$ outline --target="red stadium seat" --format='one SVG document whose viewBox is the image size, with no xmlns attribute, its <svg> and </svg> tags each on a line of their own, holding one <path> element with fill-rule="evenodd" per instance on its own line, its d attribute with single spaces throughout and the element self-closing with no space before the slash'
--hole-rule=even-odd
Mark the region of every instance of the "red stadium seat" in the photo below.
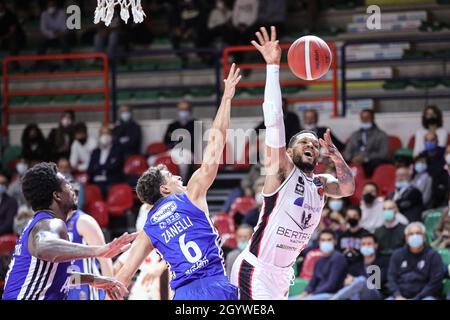
<svg viewBox="0 0 450 320">
<path fill-rule="evenodd" d="M 147 146 L 146 152 L 147 156 L 150 156 L 160 154 L 165 152 L 168 151 L 168 147 L 165 143 L 161 142 L 155 142 L 157 143 L 152 143 Z"/>
<path fill-rule="evenodd" d="M 350 198 L 351 203 L 357 205 L 359 205 L 361 197 L 361 195 L 363 187 L 368 180 L 366 178 L 364 169 L 362 165 L 360 164 L 350 164 L 349 166 L 351 169 L 355 179 L 355 192 Z"/>
<path fill-rule="evenodd" d="M 375 184 L 379 187 L 382 196 L 384 196 L 395 190 L 395 177 L 396 167 L 391 164 L 382 164 L 375 169 L 372 179 Z"/>
<path fill-rule="evenodd" d="M 89 204 L 86 210 L 87 213 L 89 214 L 97 221 L 101 228 L 107 228 L 108 226 L 109 220 L 108 209 L 107 204 L 103 201 L 96 201 L 94 202 Z"/>
<path fill-rule="evenodd" d="M 4 254 L 13 252 L 18 238 L 15 234 L 8 234 L 0 236 L 0 256 L 4 255 Z"/>
<path fill-rule="evenodd" d="M 127 176 L 139 176 L 143 174 L 148 168 L 148 166 L 146 160 L 143 156 L 139 155 L 130 155 L 126 160 L 124 166 L 124 174 Z"/>
<path fill-rule="evenodd" d="M 113 216 L 120 216 L 124 214 L 126 210 L 132 209 L 133 203 L 133 192 L 131 188 L 128 184 L 122 184 L 116 184 L 111 187 L 108 193 L 107 201 L 106 201 L 109 214 Z"/>
<path fill-rule="evenodd" d="M 220 212 L 213 216 L 212 219 L 213 223 L 217 230 L 222 240 L 222 245 L 229 248 L 235 248 L 236 246 L 235 229 L 233 220 L 224 212 Z"/>
<path fill-rule="evenodd" d="M 233 219 L 236 214 L 239 213 L 243 215 L 244 215 L 250 210 L 258 206 L 254 198 L 246 196 L 243 197 L 240 197 L 236 198 L 231 206 L 230 210 L 228 214 L 231 219 Z"/>
<path fill-rule="evenodd" d="M 402 147 L 402 143 L 400 139 L 396 136 L 388 136 L 389 142 L 389 151 L 388 156 L 391 157 L 393 156 L 396 150 Z"/>
<path fill-rule="evenodd" d="M 312 278 L 315 264 L 316 264 L 317 260 L 323 256 L 323 253 L 319 250 L 321 249 L 312 249 L 312 250 L 308 252 L 303 263 L 302 269 L 299 276 L 301 278 L 309 280 Z"/>
<path fill-rule="evenodd" d="M 101 190 L 98 185 L 92 184 L 88 184 L 85 186 L 84 193 L 84 198 L 85 196 L 84 205 L 86 209 L 90 204 L 95 202 L 96 201 L 103 201 Z"/>
<path fill-rule="evenodd" d="M 156 160 L 155 161 L 155 165 L 162 164 L 166 166 L 170 172 L 174 175 L 179 175 L 179 170 L 178 165 L 173 162 L 171 156 L 167 154 L 163 154 L 159 156 L 158 156 Z"/>
<path fill-rule="evenodd" d="M 415 135 L 412 135 L 409 140 L 408 143 L 408 148 L 412 150 L 414 149 L 415 141 Z"/>
</svg>

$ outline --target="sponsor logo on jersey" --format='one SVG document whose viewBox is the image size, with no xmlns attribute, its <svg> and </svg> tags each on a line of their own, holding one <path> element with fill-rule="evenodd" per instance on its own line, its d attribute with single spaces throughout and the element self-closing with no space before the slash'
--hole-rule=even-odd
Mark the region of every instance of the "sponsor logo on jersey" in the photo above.
<svg viewBox="0 0 450 320">
<path fill-rule="evenodd" d="M 21 252 L 22 244 L 18 244 L 15 246 L 15 250 L 14 254 L 17 255 L 21 255 Z"/>
<path fill-rule="evenodd" d="M 161 235 L 164 239 L 166 244 L 172 239 L 181 233 L 190 228 L 193 227 L 193 224 L 189 217 L 186 217 L 176 222 L 171 226 L 164 231 Z"/>
<path fill-rule="evenodd" d="M 310 205 L 306 203 L 303 206 L 303 208 L 309 211 L 312 211 L 314 213 L 321 213 L 322 209 L 321 207 L 313 207 Z"/>
<path fill-rule="evenodd" d="M 177 208 L 175 201 L 170 201 L 162 206 L 153 214 L 151 218 L 151 223 L 156 224 L 160 222 L 175 213 L 175 211 Z"/>
<path fill-rule="evenodd" d="M 206 255 L 201 259 L 199 260 L 193 265 L 184 273 L 187 275 L 189 275 L 202 268 L 209 264 L 209 260 L 208 260 Z"/>
<path fill-rule="evenodd" d="M 302 214 L 300 223 L 288 212 L 285 209 L 285 212 L 291 219 L 302 231 L 311 227 L 314 224 L 310 224 L 311 219 L 312 217 L 312 213 L 306 213 L 306 211 L 304 209 Z"/>
<path fill-rule="evenodd" d="M 302 177 L 300 176 L 298 179 L 298 181 L 295 188 L 295 193 L 300 195 L 301 196 L 305 195 L 304 194 L 305 187 L 304 186 L 304 181 Z"/>
<path fill-rule="evenodd" d="M 321 199 L 322 200 L 324 193 L 324 188 L 322 182 L 319 177 L 315 177 L 313 180 L 313 182 L 317 188 L 317 191 Z"/>
<path fill-rule="evenodd" d="M 277 229 L 276 234 L 288 238 L 292 240 L 298 240 L 296 241 L 290 241 L 296 243 L 307 241 L 306 242 L 310 240 L 311 234 L 293 230 L 282 226 L 279 226 Z"/>
<path fill-rule="evenodd" d="M 301 197 L 297 198 L 294 202 L 294 205 L 301 207 L 303 206 L 304 198 L 305 197 Z"/>
<path fill-rule="evenodd" d="M 290 251 L 295 251 L 298 249 L 295 247 L 293 247 L 282 244 L 277 244 L 276 247 L 282 249 Z"/>
</svg>

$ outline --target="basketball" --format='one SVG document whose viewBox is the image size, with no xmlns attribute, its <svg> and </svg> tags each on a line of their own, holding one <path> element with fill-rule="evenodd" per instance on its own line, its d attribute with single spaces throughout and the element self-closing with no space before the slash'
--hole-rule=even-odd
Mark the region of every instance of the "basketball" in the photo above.
<svg viewBox="0 0 450 320">
<path fill-rule="evenodd" d="M 323 76 L 330 68 L 332 58 L 331 55 L 331 50 L 324 40 L 316 36 L 308 35 L 309 36 L 304 36 L 295 41 L 290 47 L 288 53 L 288 65 L 292 72 L 298 77 L 304 80 L 315 80 Z"/>
</svg>

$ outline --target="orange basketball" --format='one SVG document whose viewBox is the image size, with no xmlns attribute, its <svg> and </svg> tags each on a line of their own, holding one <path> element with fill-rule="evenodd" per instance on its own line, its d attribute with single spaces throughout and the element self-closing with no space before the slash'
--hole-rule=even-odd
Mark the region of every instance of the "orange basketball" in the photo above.
<svg viewBox="0 0 450 320">
<path fill-rule="evenodd" d="M 292 72 L 298 77 L 304 80 L 314 80 L 323 76 L 330 68 L 332 58 L 329 46 L 319 37 L 308 35 L 310 36 L 304 36 L 295 41 L 290 47 L 288 53 L 288 64 Z"/>
</svg>

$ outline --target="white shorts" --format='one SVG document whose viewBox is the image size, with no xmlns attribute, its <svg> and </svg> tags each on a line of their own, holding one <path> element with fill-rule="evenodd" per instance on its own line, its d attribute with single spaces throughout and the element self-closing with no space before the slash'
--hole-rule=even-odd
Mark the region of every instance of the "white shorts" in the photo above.
<svg viewBox="0 0 450 320">
<path fill-rule="evenodd" d="M 287 300 L 291 283 L 295 275 L 292 267 L 281 268 L 262 262 L 247 250 L 244 250 L 237 258 L 233 265 L 231 273 L 231 283 L 239 288 L 240 300 Z"/>
</svg>

